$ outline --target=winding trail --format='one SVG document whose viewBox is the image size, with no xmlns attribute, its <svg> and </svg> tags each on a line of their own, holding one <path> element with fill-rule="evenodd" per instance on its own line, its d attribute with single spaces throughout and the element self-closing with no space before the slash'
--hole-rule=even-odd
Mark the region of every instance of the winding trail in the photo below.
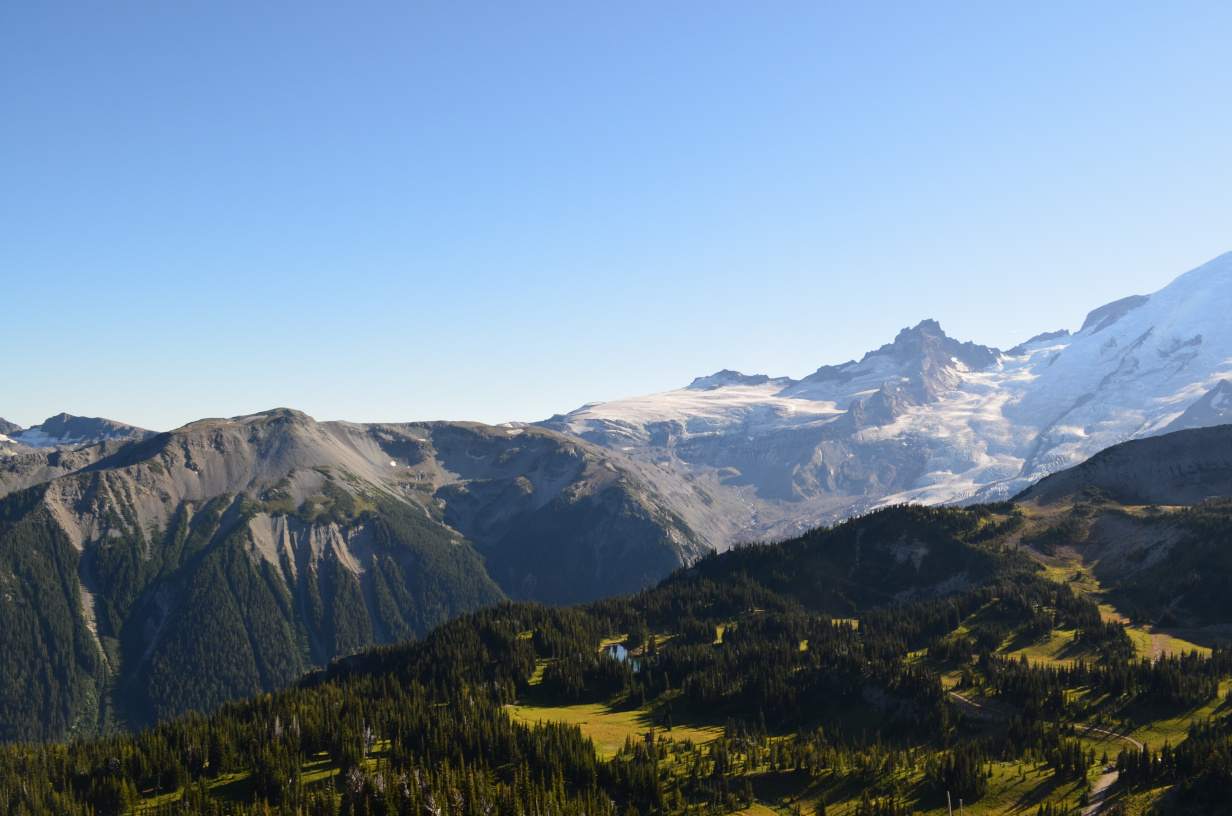
<svg viewBox="0 0 1232 816">
<path fill-rule="evenodd" d="M 1114 766 L 1105 766 L 1104 771 L 1090 790 L 1090 803 L 1082 811 L 1082 816 L 1097 816 L 1103 810 L 1109 793 L 1119 775 Z M 948 691 L 949 696 L 974 719 L 989 721 L 1002 721 L 1010 719 L 1010 714 L 998 707 L 980 704 L 953 691 Z M 1139 751 L 1144 749 L 1144 744 L 1130 737 L 1092 726 L 1086 726 L 1083 735 L 1099 735 L 1129 743 Z"/>
</svg>

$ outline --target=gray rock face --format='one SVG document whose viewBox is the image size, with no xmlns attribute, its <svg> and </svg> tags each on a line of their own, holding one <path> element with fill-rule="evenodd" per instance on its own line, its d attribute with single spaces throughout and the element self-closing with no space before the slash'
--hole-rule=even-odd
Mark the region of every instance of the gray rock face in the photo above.
<svg viewBox="0 0 1232 816">
<path fill-rule="evenodd" d="M 67 446 L 82 446 L 105 440 L 124 439 L 144 439 L 154 436 L 155 432 L 107 419 L 75 416 L 63 413 L 45 420 L 42 424 L 5 434 L 13 440 L 31 448 L 53 448 Z"/>
<path fill-rule="evenodd" d="M 418 636 L 449 617 L 510 595 L 552 601 L 585 600 L 647 586 L 702 555 L 703 546 L 685 523 L 642 483 L 624 457 L 545 429 L 465 423 L 360 424 L 316 421 L 299 411 L 278 409 L 243 417 L 209 419 L 145 439 L 111 440 L 83 447 L 38 450 L 0 462 L 0 592 L 21 602 L 0 603 L 0 650 L 18 675 L 55 677 L 54 710 L 34 723 L 14 716 L 10 691 L 0 691 L 0 739 L 63 737 L 70 723 L 84 733 L 120 719 L 136 725 L 284 685 L 312 667 L 363 647 Z M 44 632 L 38 643 L 18 633 Z"/>
<path fill-rule="evenodd" d="M 7 459 L 0 467 L 0 495 L 48 483 L 53 498 L 68 475 L 92 473 L 138 473 L 131 492 L 137 521 L 143 529 L 165 529 L 182 502 L 204 502 L 225 495 L 260 499 L 274 489 L 293 510 L 320 491 L 324 472 L 341 473 L 438 518 L 463 534 L 506 570 L 498 576 L 516 596 L 559 602 L 562 596 L 541 588 L 559 582 L 572 600 L 588 600 L 610 593 L 637 590 L 701 556 L 705 547 L 677 512 L 640 479 L 642 467 L 620 455 L 536 426 L 501 427 L 449 422 L 365 425 L 342 422 L 318 423 L 298 410 L 278 409 L 244 417 L 202 420 L 173 432 L 136 440 L 112 440 L 76 449 L 40 450 Z M 589 568 L 572 572 L 556 561 L 547 575 L 535 548 L 508 542 L 544 526 L 559 528 L 555 546 Z M 519 564 L 506 548 L 517 547 L 538 565 L 537 571 Z M 80 516 L 67 501 L 60 509 L 64 519 Z M 562 513 L 574 519 L 570 527 L 553 520 Z M 71 526 L 91 530 L 94 523 L 77 520 Z M 525 590 L 522 581 L 540 585 L 540 590 Z M 89 534 L 73 535 L 80 547 Z"/>
<path fill-rule="evenodd" d="M 21 426 L 4 419 L 0 417 L 0 434 L 9 435 L 22 430 Z"/>
<path fill-rule="evenodd" d="M 1065 338 L 1070 336 L 1070 332 L 1067 328 L 1055 331 L 1045 332 L 1036 335 L 1023 343 L 1016 346 L 1006 351 L 1005 354 L 1011 357 L 1020 356 L 1027 353 L 1028 348 L 1036 344 Z"/>
<path fill-rule="evenodd" d="M 638 466 L 620 455 L 535 426 L 493 427 L 470 423 L 432 423 L 406 426 L 373 426 L 375 434 L 394 433 L 400 428 L 425 440 L 422 460 L 436 468 L 430 476 L 434 497 L 443 505 L 443 521 L 466 536 L 485 557 L 490 574 L 511 597 L 557 603 L 585 601 L 654 584 L 674 568 L 696 561 L 707 549 L 681 517 L 640 479 Z"/>
<path fill-rule="evenodd" d="M 726 371 L 696 380 L 681 392 L 682 409 L 664 408 L 654 397 L 628 401 L 631 411 L 606 410 L 623 403 L 585 407 L 542 424 L 616 451 L 642 466 L 643 479 L 710 545 L 721 549 L 734 541 L 785 537 L 870 509 L 882 497 L 912 485 L 922 474 L 928 453 L 920 447 L 884 437 L 875 429 L 894 424 L 905 413 L 933 402 L 959 381 L 960 372 L 985 370 L 1000 358 L 997 350 L 948 338 L 934 320 L 901 331 L 893 342 L 840 366 L 825 366 L 800 381 Z M 736 394 L 735 408 L 723 400 Z M 713 393 L 715 410 L 708 408 Z"/>
<path fill-rule="evenodd" d="M 1150 296 L 1132 295 L 1104 305 L 1091 311 L 1085 319 L 1080 331 L 1091 329 L 1093 333 L 1097 333 L 1111 325 L 1129 312 L 1146 304 Z"/>
<path fill-rule="evenodd" d="M 1017 496 L 1014 500 L 1047 503 L 1066 500 L 1080 493 L 1088 486 L 1096 487 L 1123 504 L 1192 505 L 1214 497 L 1232 496 L 1232 424 L 1179 431 L 1149 438 L 1129 441 L 1104 450 L 1077 466 L 1050 475 Z"/>
<path fill-rule="evenodd" d="M 1201 428 L 1232 423 L 1232 383 L 1225 379 L 1193 403 L 1178 417 L 1165 428 L 1165 433 L 1185 429 Z"/>
<path fill-rule="evenodd" d="M 785 391 L 784 396 L 811 396 L 815 386 L 840 387 L 872 378 L 881 378 L 878 394 L 872 398 L 878 405 L 868 407 L 883 422 L 891 421 L 908 405 L 926 404 L 957 384 L 956 364 L 961 364 L 971 371 L 983 371 L 997 363 L 1000 353 L 997 349 L 968 342 L 961 342 L 947 336 L 935 320 L 924 320 L 912 328 L 904 328 L 892 342 L 866 354 L 858 363 L 853 361 L 837 366 L 824 366 L 801 381 L 796 388 Z"/>
<path fill-rule="evenodd" d="M 929 379 L 952 367 L 954 362 L 961 362 L 973 371 L 982 371 L 997 362 L 1000 353 L 995 349 L 970 342 L 961 342 L 947 336 L 937 321 L 926 318 L 915 327 L 902 329 L 894 341 L 866 354 L 858 364 L 848 363 L 839 368 L 855 372 L 875 366 L 880 359 L 887 360 L 899 367 L 899 374 L 919 381 L 920 386 L 926 388 Z M 824 366 L 801 382 L 817 382 L 835 379 L 835 367 Z"/>
</svg>

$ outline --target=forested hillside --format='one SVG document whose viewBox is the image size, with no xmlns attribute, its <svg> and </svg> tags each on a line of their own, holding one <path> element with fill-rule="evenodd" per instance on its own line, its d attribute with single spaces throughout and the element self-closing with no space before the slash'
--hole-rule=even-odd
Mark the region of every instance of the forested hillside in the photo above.
<svg viewBox="0 0 1232 816">
<path fill-rule="evenodd" d="M 328 480 L 322 490 L 328 502 L 277 517 L 284 527 L 330 534 L 319 547 L 287 548 L 274 558 L 253 557 L 260 548 L 253 533 L 267 507 L 222 496 L 200 505 L 184 503 L 165 531 L 152 535 L 118 513 L 108 519 L 108 536 L 91 550 L 77 550 L 42 501 L 47 488 L 40 486 L 8 496 L 0 507 L 0 588 L 5 602 L 0 637 L 5 657 L 0 663 L 0 735 L 7 739 L 33 739 L 150 723 L 192 710 L 208 711 L 227 701 L 288 684 L 313 667 L 373 644 L 417 637 L 454 615 L 500 599 L 501 593 L 485 574 L 480 557 L 447 529 L 402 504 L 372 493 L 368 505 Z M 83 477 L 83 501 L 100 501 L 114 485 L 105 473 Z M 346 563 L 363 557 L 362 573 Z"/>
<path fill-rule="evenodd" d="M 0 813 L 86 813 L 523 814 L 848 813 L 865 815 L 945 811 L 947 793 L 970 813 L 1073 813 L 1088 802 L 1103 801 L 1132 813 L 1218 813 L 1232 792 L 1232 740 L 1225 703 L 1232 674 L 1232 652 L 1211 637 L 1128 623 L 1106 600 L 1097 578 L 1071 544 L 1040 552 L 1057 521 L 1039 510 L 1006 504 L 962 509 L 891 508 L 784 544 L 734 550 L 678 571 L 655 589 L 566 609 L 505 602 L 439 625 L 426 639 L 346 657 L 280 692 L 164 723 L 139 734 L 0 750 Z M 1135 519 L 1147 508 L 1117 507 L 1118 514 Z"/>
<path fill-rule="evenodd" d="M 204 420 L 167 434 L 12 457 L 0 464 L 0 642 L 5 648 L 0 687 L 0 741 L 81 736 L 134 727 L 278 688 L 337 657 L 374 645 L 419 637 L 453 616 L 510 596 L 554 602 L 579 601 L 650 586 L 706 549 L 685 523 L 605 452 L 542 429 L 443 423 L 368 426 L 316 422 L 299 412 L 283 409 L 245 417 Z"/>
</svg>

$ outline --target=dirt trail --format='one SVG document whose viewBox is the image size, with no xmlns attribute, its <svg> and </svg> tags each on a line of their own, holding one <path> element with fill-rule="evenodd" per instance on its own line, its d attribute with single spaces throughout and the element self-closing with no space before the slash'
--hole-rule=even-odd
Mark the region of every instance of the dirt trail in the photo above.
<svg viewBox="0 0 1232 816">
<path fill-rule="evenodd" d="M 1104 807 L 1110 790 L 1117 780 L 1119 775 L 1116 770 L 1102 774 L 1092 788 L 1090 794 L 1090 804 L 1082 810 L 1082 816 L 1097 816 Z"/>
<path fill-rule="evenodd" d="M 1082 816 L 1097 816 L 1105 806 L 1107 797 L 1118 776 L 1118 772 L 1114 766 L 1106 766 L 1104 771 L 1092 787 L 1090 795 L 1090 804 L 1082 810 Z M 1011 716 L 1000 707 L 981 704 L 962 696 L 956 692 L 950 690 L 949 695 L 974 719 L 980 719 L 988 721 L 1008 720 Z M 1135 739 L 1103 729 L 1087 726 L 1084 731 L 1085 735 L 1095 734 L 1126 742 L 1132 745 L 1140 752 L 1145 746 Z"/>
</svg>

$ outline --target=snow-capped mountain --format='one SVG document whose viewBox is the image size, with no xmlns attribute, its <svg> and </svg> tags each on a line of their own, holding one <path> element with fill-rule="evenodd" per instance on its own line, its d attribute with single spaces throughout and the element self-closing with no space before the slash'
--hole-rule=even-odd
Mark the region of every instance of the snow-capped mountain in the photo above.
<svg viewBox="0 0 1232 816">
<path fill-rule="evenodd" d="M 33 449 L 13 439 L 11 435 L 22 432 L 22 426 L 0 418 L 0 460 L 12 456 L 30 453 Z"/>
<path fill-rule="evenodd" d="M 723 371 L 675 391 L 587 406 L 542 423 L 608 447 L 662 471 L 683 472 L 704 501 L 709 530 L 723 529 L 711 543 L 721 546 L 745 538 L 779 537 L 883 504 L 905 502 L 942 503 L 1007 498 L 1046 475 L 1081 462 L 1098 451 L 1128 439 L 1232 421 L 1232 252 L 1185 274 L 1154 295 L 1126 297 L 1091 311 L 1078 332 L 1050 331 L 1006 352 L 948 338 L 935 321 L 926 320 L 860 360 L 823 368 L 799 381 Z"/>
<path fill-rule="evenodd" d="M 126 439 L 144 439 L 154 436 L 155 432 L 107 419 L 75 416 L 63 413 L 46 420 L 42 423 L 23 430 L 18 425 L 1 420 L 5 424 L 0 429 L 0 456 L 28 453 L 33 449 L 76 447 L 107 440 Z"/>
</svg>

